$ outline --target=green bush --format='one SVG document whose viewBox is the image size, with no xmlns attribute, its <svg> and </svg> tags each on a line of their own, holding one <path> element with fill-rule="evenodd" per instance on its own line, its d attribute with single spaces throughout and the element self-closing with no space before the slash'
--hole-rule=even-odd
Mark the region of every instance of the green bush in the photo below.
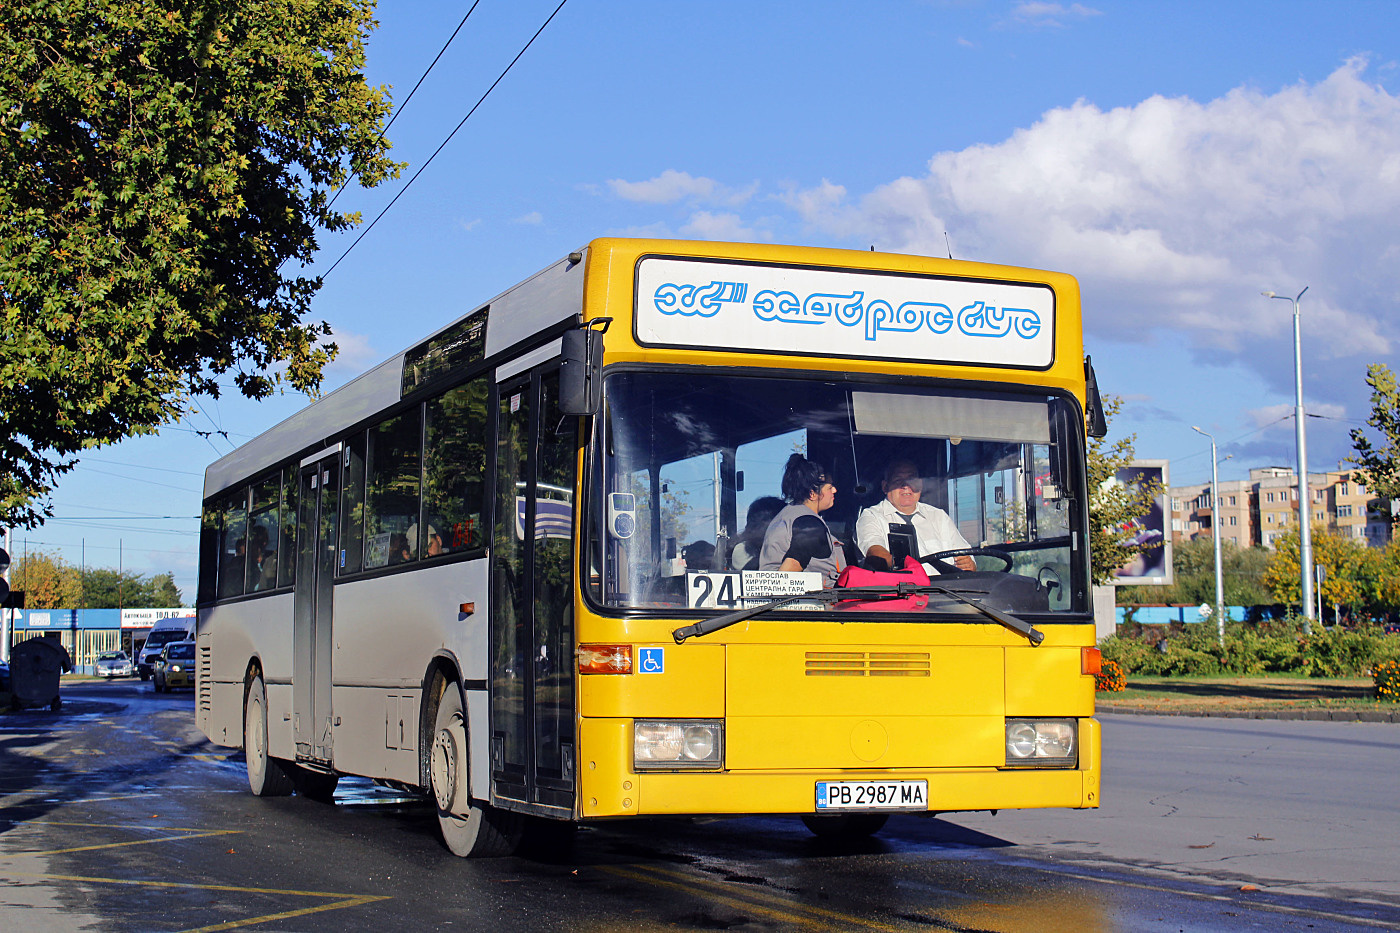
<svg viewBox="0 0 1400 933">
<path fill-rule="evenodd" d="M 1384 661 L 1400 663 L 1400 638 L 1384 634 L 1377 626 L 1360 626 L 1352 629 L 1315 627 L 1313 634 L 1305 637 L 1296 618 L 1274 622 L 1257 624 L 1232 622 L 1226 628 L 1224 649 L 1220 647 L 1218 630 L 1208 625 L 1189 625 L 1182 631 L 1164 632 L 1160 629 L 1144 629 L 1141 637 L 1113 634 L 1099 642 L 1104 659 L 1113 661 L 1127 674 L 1154 676 L 1216 676 L 1223 675 L 1300 674 L 1317 677 L 1363 677 Z"/>
</svg>

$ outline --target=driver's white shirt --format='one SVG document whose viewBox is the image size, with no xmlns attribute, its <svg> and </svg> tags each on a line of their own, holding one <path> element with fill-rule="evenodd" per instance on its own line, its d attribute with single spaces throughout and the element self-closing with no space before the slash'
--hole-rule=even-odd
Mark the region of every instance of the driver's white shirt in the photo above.
<svg viewBox="0 0 1400 933">
<path fill-rule="evenodd" d="M 910 519 L 916 532 L 919 556 L 926 556 L 942 551 L 971 547 L 946 512 L 929 504 L 920 502 Z M 869 548 L 876 545 L 889 549 L 889 525 L 904 522 L 905 516 L 887 499 L 882 499 L 879 503 L 862 511 L 856 523 L 856 542 L 862 553 L 868 552 Z M 931 575 L 939 571 L 926 562 L 925 567 Z"/>
</svg>

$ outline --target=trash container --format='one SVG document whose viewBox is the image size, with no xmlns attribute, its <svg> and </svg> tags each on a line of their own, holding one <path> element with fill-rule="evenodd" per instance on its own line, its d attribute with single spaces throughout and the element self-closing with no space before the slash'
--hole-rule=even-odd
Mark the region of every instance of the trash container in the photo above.
<svg viewBox="0 0 1400 933">
<path fill-rule="evenodd" d="M 59 692 L 60 674 L 72 670 L 69 655 L 60 643 L 48 638 L 34 637 L 11 647 L 10 664 L 12 703 L 18 707 L 47 705 L 55 711 L 62 707 Z"/>
</svg>

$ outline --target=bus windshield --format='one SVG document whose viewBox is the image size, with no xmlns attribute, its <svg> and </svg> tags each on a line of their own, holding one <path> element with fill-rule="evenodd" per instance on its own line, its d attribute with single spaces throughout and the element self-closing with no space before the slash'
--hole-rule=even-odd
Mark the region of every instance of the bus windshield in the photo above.
<svg viewBox="0 0 1400 933">
<path fill-rule="evenodd" d="M 1088 562 L 1084 550 L 1081 417 L 1072 400 L 1040 390 L 1004 391 L 938 386 L 686 372 L 618 372 L 608 375 L 591 507 L 590 591 L 602 606 L 619 609 L 726 611 L 834 584 L 835 570 L 856 564 L 847 584 L 925 583 L 957 590 L 1012 612 L 1035 614 L 1087 612 Z M 935 597 L 852 604 L 798 601 L 783 610 L 858 610 L 966 616 L 966 606 Z M 816 498 L 807 512 L 779 510 L 804 503 L 784 499 L 784 471 L 794 453 L 809 461 L 809 475 L 835 486 L 834 500 Z M 817 563 L 783 563 L 786 557 L 810 558 L 796 546 L 795 516 L 818 515 L 824 524 Z M 928 561 L 931 547 L 940 552 L 967 551 Z"/>
</svg>

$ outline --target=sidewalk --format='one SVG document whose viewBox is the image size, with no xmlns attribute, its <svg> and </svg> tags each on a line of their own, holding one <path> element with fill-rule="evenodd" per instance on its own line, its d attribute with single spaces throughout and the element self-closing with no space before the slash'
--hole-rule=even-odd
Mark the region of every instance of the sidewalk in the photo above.
<svg viewBox="0 0 1400 933">
<path fill-rule="evenodd" d="M 1333 709 L 1209 709 L 1204 708 L 1158 709 L 1147 709 L 1117 704 L 1100 702 L 1096 704 L 1096 712 L 1112 714 L 1158 716 L 1177 716 L 1252 719 L 1400 723 L 1400 709 L 1392 711 Z"/>
</svg>

